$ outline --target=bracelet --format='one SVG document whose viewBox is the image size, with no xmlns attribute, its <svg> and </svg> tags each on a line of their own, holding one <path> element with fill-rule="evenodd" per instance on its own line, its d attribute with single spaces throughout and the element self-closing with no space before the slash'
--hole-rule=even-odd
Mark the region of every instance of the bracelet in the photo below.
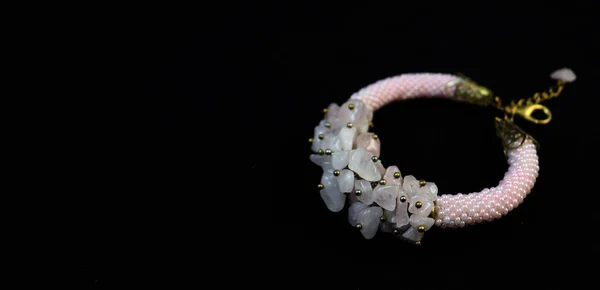
<svg viewBox="0 0 600 290">
<path fill-rule="evenodd" d="M 515 124 L 513 119 L 517 115 L 536 124 L 547 124 L 552 118 L 550 110 L 540 103 L 559 96 L 566 83 L 575 81 L 576 76 L 569 68 L 554 71 L 550 77 L 558 82 L 548 90 L 506 105 L 488 89 L 461 75 L 429 73 L 404 74 L 381 80 L 363 88 L 351 96 L 349 100 L 340 106 L 334 103 L 324 110 L 324 119 L 314 128 L 314 137 L 309 139 L 313 153 L 309 156 L 312 162 L 322 167 L 323 173 L 318 189 L 327 209 L 333 212 L 340 212 L 348 202 L 348 222 L 359 230 L 364 238 L 372 239 L 379 230 L 392 234 L 398 238 L 420 245 L 425 232 L 434 226 L 454 229 L 498 219 L 518 206 L 532 189 L 538 175 L 537 141 Z M 374 111 L 388 103 L 413 98 L 435 98 L 443 98 L 485 106 L 490 106 L 500 109 L 504 114 L 504 118 L 495 118 L 496 132 L 502 142 L 509 167 L 504 177 L 496 187 L 486 188 L 479 192 L 464 194 L 440 194 L 437 185 L 433 182 L 419 180 L 412 175 L 403 176 L 398 166 L 384 167 L 380 159 L 380 137 L 370 132 Z M 533 117 L 533 111 L 542 110 L 547 118 L 541 119 Z"/>
</svg>

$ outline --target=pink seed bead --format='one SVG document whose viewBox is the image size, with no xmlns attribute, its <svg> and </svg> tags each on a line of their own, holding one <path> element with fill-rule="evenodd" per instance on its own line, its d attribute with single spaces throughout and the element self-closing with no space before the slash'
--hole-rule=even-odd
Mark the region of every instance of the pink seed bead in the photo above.
<svg viewBox="0 0 600 290">
<path fill-rule="evenodd" d="M 486 212 L 486 213 L 483 214 L 483 219 L 487 221 L 489 221 L 491 219 L 490 214 Z"/>
</svg>

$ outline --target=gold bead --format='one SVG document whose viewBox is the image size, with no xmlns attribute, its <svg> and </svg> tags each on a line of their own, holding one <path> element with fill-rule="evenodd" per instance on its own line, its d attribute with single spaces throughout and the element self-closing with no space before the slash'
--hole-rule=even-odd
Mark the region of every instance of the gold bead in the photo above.
<svg viewBox="0 0 600 290">
<path fill-rule="evenodd" d="M 333 173 L 335 176 L 339 176 L 340 175 L 340 171 L 338 170 L 334 170 Z"/>
<path fill-rule="evenodd" d="M 320 155 L 324 155 L 324 151 L 321 149 L 319 149 L 317 153 Z"/>
<path fill-rule="evenodd" d="M 324 108 L 326 109 L 323 109 L 323 113 L 326 114 L 328 113 L 328 108 Z"/>
<path fill-rule="evenodd" d="M 313 138 L 309 138 L 309 143 L 313 143 Z"/>
<path fill-rule="evenodd" d="M 414 243 L 417 245 L 421 245 L 421 241 L 418 241 Z"/>
<path fill-rule="evenodd" d="M 332 127 L 331 126 L 331 123 L 329 122 L 325 122 L 325 126 L 328 128 Z"/>
<path fill-rule="evenodd" d="M 420 232 L 424 232 L 425 230 L 425 229 L 424 225 L 420 225 L 418 228 L 419 233 Z"/>
<path fill-rule="evenodd" d="M 355 195 L 358 196 L 359 196 L 363 193 L 362 192 L 360 189 L 356 189 L 355 191 Z"/>
<path fill-rule="evenodd" d="M 318 184 L 318 189 L 322 190 L 323 188 L 324 190 L 324 185 L 322 184 Z"/>
<path fill-rule="evenodd" d="M 354 125 L 350 122 L 348 123 L 347 124 L 347 128 L 352 128 L 353 126 Z"/>
<path fill-rule="evenodd" d="M 388 182 L 384 179 L 383 179 L 379 181 L 379 184 L 382 185 L 386 185 L 387 183 Z"/>
<path fill-rule="evenodd" d="M 321 141 L 322 140 L 324 139 L 324 134 L 319 134 L 318 137 Z"/>
<path fill-rule="evenodd" d="M 419 183 L 420 186 L 422 187 L 426 185 L 426 181 L 424 180 L 420 180 Z"/>
<path fill-rule="evenodd" d="M 401 173 L 399 172 L 395 172 L 394 174 L 394 178 L 398 179 L 399 178 L 401 177 Z"/>
<path fill-rule="evenodd" d="M 383 214 L 380 218 L 381 223 L 382 222 L 386 222 L 387 221 L 387 217 L 384 215 Z"/>
<path fill-rule="evenodd" d="M 348 107 L 351 111 L 352 110 L 355 108 L 355 105 L 351 103 L 348 105 Z"/>
<path fill-rule="evenodd" d="M 369 127 L 371 128 L 375 127 L 374 126 L 373 122 L 369 122 Z"/>
<path fill-rule="evenodd" d="M 406 202 L 407 200 L 406 195 L 405 197 L 404 195 L 400 197 L 400 201 L 402 202 Z"/>
<path fill-rule="evenodd" d="M 362 226 L 363 227 L 361 223 L 357 223 L 356 228 L 360 230 L 361 228 L 362 230 Z"/>
<path fill-rule="evenodd" d="M 424 204 L 420 201 L 418 201 L 415 203 L 415 207 L 417 208 L 421 208 L 423 205 Z"/>
<path fill-rule="evenodd" d="M 326 149 L 325 152 L 325 154 L 330 155 L 332 154 L 332 151 L 330 149 Z"/>
<path fill-rule="evenodd" d="M 373 162 L 377 162 L 379 160 L 377 156 L 374 156 L 371 158 Z"/>
<path fill-rule="evenodd" d="M 373 134 L 372 137 L 375 141 L 376 140 L 378 139 L 378 136 L 375 134 Z"/>
</svg>

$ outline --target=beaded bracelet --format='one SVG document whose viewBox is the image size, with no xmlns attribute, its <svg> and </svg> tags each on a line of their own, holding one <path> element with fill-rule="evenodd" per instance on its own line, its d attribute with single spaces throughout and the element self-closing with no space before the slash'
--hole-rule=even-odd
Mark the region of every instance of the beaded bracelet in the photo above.
<svg viewBox="0 0 600 290">
<path fill-rule="evenodd" d="M 547 124 L 551 119 L 551 111 L 540 103 L 558 96 L 566 84 L 575 80 L 577 76 L 569 69 L 565 68 L 555 71 L 549 76 L 558 82 L 546 92 L 536 93 L 532 97 L 505 105 L 488 89 L 463 76 L 429 73 L 403 74 L 378 81 L 354 93 L 347 102 L 340 106 L 334 103 L 324 110 L 325 116 L 314 130 L 314 137 L 310 139 L 312 152 L 310 160 L 323 168 L 323 174 L 319 186 L 320 194 L 327 208 L 333 212 L 340 212 L 348 201 L 348 222 L 359 230 L 365 239 L 372 239 L 379 230 L 419 245 L 425 233 L 435 225 L 442 228 L 459 228 L 500 218 L 518 206 L 532 189 L 538 175 L 538 157 L 536 152 L 537 142 L 514 123 L 514 116 L 518 115 L 537 124 Z M 380 159 L 380 138 L 369 131 L 374 111 L 390 102 L 420 97 L 427 98 L 440 97 L 479 105 L 496 107 L 504 113 L 504 118 L 495 118 L 497 134 L 502 141 L 509 168 L 504 177 L 496 187 L 486 188 L 479 192 L 467 194 L 443 194 L 438 196 L 438 186 L 433 182 L 419 180 L 412 175 L 403 176 L 397 166 L 384 167 Z M 539 120 L 532 115 L 535 110 L 542 110 L 547 116 Z"/>
</svg>

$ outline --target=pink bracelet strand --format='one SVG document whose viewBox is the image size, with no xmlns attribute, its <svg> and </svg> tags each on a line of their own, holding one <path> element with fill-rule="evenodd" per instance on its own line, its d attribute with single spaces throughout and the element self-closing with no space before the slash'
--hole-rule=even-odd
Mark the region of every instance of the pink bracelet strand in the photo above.
<svg viewBox="0 0 600 290">
<path fill-rule="evenodd" d="M 415 98 L 451 98 L 454 94 L 454 82 L 459 81 L 461 78 L 448 74 L 419 73 L 415 74 L 405 74 L 398 76 L 392 77 L 379 81 L 360 90 L 352 95 L 350 99 L 358 99 L 364 102 L 370 109 L 374 111 L 393 101 Z"/>
<path fill-rule="evenodd" d="M 462 227 L 499 218 L 518 206 L 532 189 L 538 175 L 539 166 L 535 147 L 529 139 L 522 147 L 509 151 L 508 163 L 510 167 L 504 178 L 497 187 L 483 190 L 475 193 L 451 195 L 445 194 L 438 199 L 436 205 L 438 209 L 437 219 L 435 225 L 444 228 Z M 453 98 L 455 89 L 454 84 L 461 78 L 448 74 L 417 73 L 419 74 L 406 74 L 382 80 L 360 90 L 350 98 L 362 100 L 368 107 L 374 111 L 393 101 L 424 97 L 440 97 Z"/>
<path fill-rule="evenodd" d="M 516 113 L 535 123 L 547 123 L 551 117 L 548 109 L 538 103 L 559 95 L 565 84 L 575 80 L 575 74 L 567 68 L 552 72 L 551 78 L 557 80 L 557 87 L 522 102 L 503 106 L 499 98 L 494 98 L 491 91 L 467 79 L 448 74 L 426 73 L 403 74 L 378 81 L 354 93 L 342 107 L 332 103 L 325 111 L 325 118 L 315 129 L 315 136 L 311 139 L 313 154 L 310 159 L 323 168 L 323 174 L 319 188 L 323 199 L 328 209 L 334 212 L 341 211 L 348 200 L 348 222 L 359 229 L 365 238 L 371 239 L 378 230 L 392 233 L 399 238 L 420 244 L 425 232 L 434 225 L 443 228 L 459 228 L 500 218 L 518 206 L 531 191 L 538 175 L 539 167 L 535 140 L 513 123 Z M 411 174 L 403 178 L 398 166 L 390 166 L 386 169 L 378 158 L 380 151 L 379 137 L 367 131 L 375 111 L 390 102 L 405 100 L 412 98 L 444 98 L 482 105 L 496 106 L 505 113 L 504 119 L 496 118 L 498 134 L 502 139 L 509 167 L 504 177 L 497 186 L 474 193 L 438 196 L 438 189 L 435 183 L 416 179 Z M 542 109 L 550 116 L 546 119 L 539 120 L 532 117 L 531 112 L 536 109 Z"/>
</svg>

